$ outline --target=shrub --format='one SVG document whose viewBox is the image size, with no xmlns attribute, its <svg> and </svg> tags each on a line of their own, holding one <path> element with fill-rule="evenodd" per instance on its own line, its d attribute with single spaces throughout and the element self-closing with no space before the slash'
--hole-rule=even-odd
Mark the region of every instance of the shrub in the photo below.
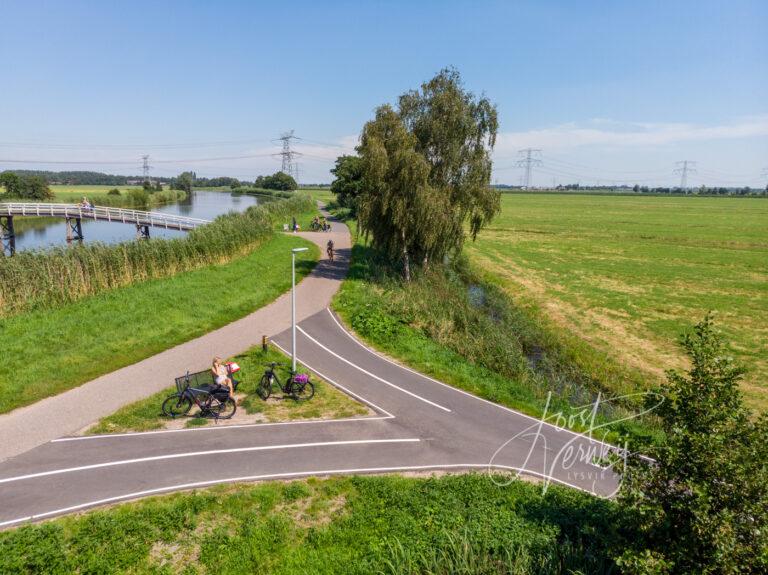
<svg viewBox="0 0 768 575">
<path fill-rule="evenodd" d="M 108 195 L 115 196 L 120 196 L 121 194 L 120 190 L 116 188 L 112 188 L 108 193 Z"/>
<path fill-rule="evenodd" d="M 636 531 L 633 548 L 623 550 L 619 562 L 627 573 L 767 573 L 768 566 L 768 413 L 756 418 L 744 406 L 738 383 L 745 371 L 726 355 L 726 346 L 711 317 L 707 317 L 680 341 L 690 360 L 691 368 L 686 374 L 669 371 L 667 384 L 657 389 L 657 397 L 649 398 L 649 408 L 663 398 L 656 408 L 667 436 L 667 442 L 651 449 L 649 453 L 655 460 L 654 465 L 634 457 L 625 477 L 620 500 L 631 510 L 631 529 Z"/>
<path fill-rule="evenodd" d="M 127 194 L 130 201 L 130 205 L 134 207 L 146 208 L 149 204 L 150 200 L 150 196 L 148 192 L 144 189 L 130 189 Z"/>
</svg>

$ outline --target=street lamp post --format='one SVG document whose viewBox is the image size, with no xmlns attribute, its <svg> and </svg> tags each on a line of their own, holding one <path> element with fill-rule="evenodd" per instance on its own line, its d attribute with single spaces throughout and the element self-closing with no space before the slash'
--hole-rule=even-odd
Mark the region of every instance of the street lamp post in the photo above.
<svg viewBox="0 0 768 575">
<path fill-rule="evenodd" d="M 295 263 L 296 253 L 307 251 L 308 247 L 292 248 L 292 289 L 291 293 L 292 323 L 292 373 L 296 373 L 296 302 L 295 279 Z"/>
</svg>

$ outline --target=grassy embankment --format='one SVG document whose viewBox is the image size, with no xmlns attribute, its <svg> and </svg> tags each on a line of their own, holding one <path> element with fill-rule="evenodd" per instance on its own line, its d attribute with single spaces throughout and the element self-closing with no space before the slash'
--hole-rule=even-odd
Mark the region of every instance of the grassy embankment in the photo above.
<svg viewBox="0 0 768 575">
<path fill-rule="evenodd" d="M 287 380 L 290 359 L 278 351 L 271 348 L 265 353 L 259 346 L 233 358 L 242 368 L 236 377 L 240 383 L 237 392 L 239 408 L 234 423 L 263 423 L 293 420 L 334 419 L 365 415 L 369 412 L 366 407 L 347 396 L 317 376 L 311 376 L 315 389 L 315 395 L 310 401 L 298 402 L 284 397 L 276 387 L 266 403 L 254 393 L 265 368 L 265 364 L 274 361 L 284 365 L 275 369 L 282 383 Z M 87 434 L 115 433 L 161 429 L 168 427 L 171 420 L 161 414 L 160 408 L 164 399 L 177 390 L 174 385 L 165 390 L 122 408 L 113 414 L 102 419 L 95 425 L 87 430 Z M 209 419 L 195 417 L 199 411 L 194 407 L 189 416 L 183 420 L 186 427 L 212 425 L 217 423 Z M 297 368 L 300 372 L 309 373 L 309 369 L 298 363 Z M 217 425 L 226 425 L 227 422 L 219 421 Z M 243 412 L 254 417 L 242 417 Z"/>
<path fill-rule="evenodd" d="M 749 369 L 743 388 L 750 406 L 763 410 L 768 408 L 768 257 L 768 202 L 755 198 L 642 197 L 510 194 L 502 196 L 502 214 L 466 249 L 472 265 L 510 297 L 512 301 L 572 351 L 573 360 L 584 371 L 619 391 L 634 379 L 652 384 L 663 380 L 663 369 L 684 366 L 684 358 L 675 344 L 676 336 L 714 309 L 719 324 L 732 344 L 733 355 Z"/>
<path fill-rule="evenodd" d="M 360 477 L 215 487 L 210 489 L 154 498 L 0 533 L 0 571 L 7 573 L 187 573 L 191 574 L 292 573 L 401 574 L 427 573 L 518 574 L 615 573 L 610 546 L 621 544 L 615 527 L 621 520 L 620 510 L 612 503 L 575 491 L 553 486 L 544 497 L 538 487 L 518 480 L 499 488 L 488 476 L 472 474 L 425 479 L 394 477 Z"/>
<path fill-rule="evenodd" d="M 0 413 L 42 399 L 201 335 L 241 317 L 275 299 L 290 287 L 290 248 L 305 244 L 311 248 L 298 258 L 297 272 L 301 278 L 310 271 L 319 254 L 315 246 L 297 237 L 275 235 L 271 228 L 279 226 L 287 211 L 291 213 L 307 212 L 301 217 L 311 218 L 312 204 L 306 198 L 254 208 L 245 214 L 224 216 L 183 239 L 125 243 L 112 246 L 85 246 L 74 249 L 55 249 L 46 254 L 22 254 L 0 261 L 0 292 L 4 295 L 0 328 L 0 349 L 4 349 L 0 368 Z"/>
</svg>

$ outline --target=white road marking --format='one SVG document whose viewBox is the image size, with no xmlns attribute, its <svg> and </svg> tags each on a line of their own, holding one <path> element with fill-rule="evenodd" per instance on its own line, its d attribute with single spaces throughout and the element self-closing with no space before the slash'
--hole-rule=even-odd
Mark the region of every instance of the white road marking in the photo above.
<svg viewBox="0 0 768 575">
<path fill-rule="evenodd" d="M 362 473 L 384 473 L 408 471 L 418 471 L 448 469 L 463 469 L 492 468 L 510 471 L 515 471 L 519 475 L 523 474 L 535 476 L 552 481 L 596 495 L 596 493 L 585 489 L 579 486 L 533 471 L 510 466 L 498 465 L 491 466 L 485 464 L 455 464 L 412 466 L 341 469 L 280 473 L 237 477 L 181 484 L 146 490 L 92 501 L 85 503 L 0 522 L 0 528 L 23 522 L 37 520 L 86 508 L 125 500 L 129 500 L 170 491 L 177 491 L 202 487 L 206 487 L 218 484 L 309 476 L 317 476 Z"/>
<path fill-rule="evenodd" d="M 332 319 L 341 330 L 353 341 L 358 345 L 373 355 L 391 364 L 432 382 L 464 395 L 501 409 L 508 412 L 536 422 L 542 422 L 539 419 L 478 396 L 440 381 L 394 361 L 384 356 L 375 350 L 365 345 L 345 328 L 338 320 L 330 308 L 326 306 L 326 310 Z M 573 431 L 559 427 L 551 423 L 544 421 L 544 425 L 553 428 L 558 431 L 563 431 L 569 434 L 579 436 L 606 447 L 612 449 L 620 450 L 621 448 L 582 433 Z M 640 454 L 640 458 L 649 462 L 656 463 L 653 459 L 644 455 Z"/>
<path fill-rule="evenodd" d="M 319 342 L 307 333 L 301 326 L 297 326 L 297 329 L 309 339 L 330 354 L 372 378 L 373 378 L 389 386 L 437 408 L 450 413 L 451 409 L 438 404 L 407 390 L 388 381 L 366 370 L 334 352 Z"/>
<path fill-rule="evenodd" d="M 315 447 L 321 447 L 351 445 L 385 444 L 396 443 L 409 443 L 420 442 L 419 438 L 408 438 L 406 439 L 349 440 L 326 442 L 316 442 L 295 444 L 271 445 L 190 452 L 113 461 L 76 467 L 65 468 L 6 478 L 0 479 L 0 484 L 61 474 L 117 466 L 191 457 L 237 453 Z"/>
<path fill-rule="evenodd" d="M 179 429 L 171 429 L 140 432 L 133 432 L 106 434 L 99 434 L 84 436 L 64 437 L 51 440 L 50 443 L 66 442 L 99 439 L 115 439 L 139 436 L 178 433 L 209 431 L 224 431 L 234 429 L 271 427 L 276 426 L 336 423 L 383 420 L 392 418 L 392 416 L 386 416 L 382 417 L 364 417 L 321 420 L 297 421 L 266 423 L 259 423 L 228 425 L 225 424 L 213 427 L 203 427 Z"/>
<path fill-rule="evenodd" d="M 394 415 L 370 401 L 352 391 L 315 369 L 297 355 L 297 360 L 310 370 L 315 373 L 323 379 L 327 381 L 332 385 L 340 389 L 349 395 L 354 397 L 378 411 L 387 415 L 384 419 L 396 418 Z M 271 342 L 288 356 L 290 353 L 274 341 Z"/>
</svg>

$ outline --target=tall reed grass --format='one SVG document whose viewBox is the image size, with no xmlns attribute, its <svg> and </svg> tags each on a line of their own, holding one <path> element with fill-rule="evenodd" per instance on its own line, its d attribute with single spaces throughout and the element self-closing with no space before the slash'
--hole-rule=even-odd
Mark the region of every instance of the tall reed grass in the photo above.
<svg viewBox="0 0 768 575">
<path fill-rule="evenodd" d="M 180 190 L 167 190 L 152 192 L 148 192 L 140 188 L 123 191 L 118 195 L 101 194 L 95 195 L 90 195 L 86 194 L 91 201 L 97 206 L 130 208 L 144 210 L 157 206 L 169 203 L 182 201 L 188 196 L 187 192 Z"/>
<path fill-rule="evenodd" d="M 277 220 L 287 220 L 291 215 L 314 210 L 314 203 L 309 195 L 300 194 L 290 199 L 280 200 L 248 208 L 245 212 L 222 215 L 211 224 L 195 229 L 180 239 L 156 239 L 108 245 L 96 243 L 73 247 L 56 247 L 51 249 L 18 253 L 13 258 L 0 258 L 0 318 L 18 314 L 29 310 L 51 308 L 108 290 L 147 280 L 165 277 L 211 264 L 223 263 L 237 256 L 253 250 L 272 234 Z"/>
</svg>

